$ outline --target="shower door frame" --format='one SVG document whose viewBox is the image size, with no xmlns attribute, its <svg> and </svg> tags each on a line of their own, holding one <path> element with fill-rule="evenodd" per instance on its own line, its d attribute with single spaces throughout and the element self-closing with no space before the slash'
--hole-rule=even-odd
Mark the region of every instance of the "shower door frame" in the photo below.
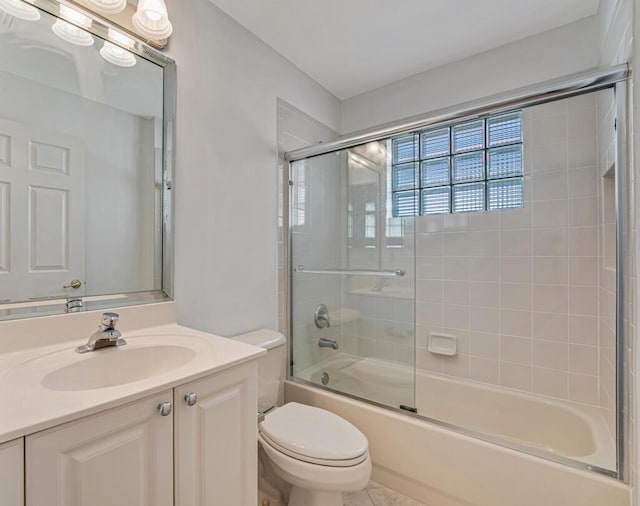
<svg viewBox="0 0 640 506">
<path fill-rule="evenodd" d="M 287 343 L 290 362 L 287 368 L 287 380 L 323 390 L 435 424 L 465 435 L 582 470 L 591 471 L 615 478 L 625 483 L 629 483 L 629 452 L 627 447 L 629 439 L 629 361 L 627 307 L 629 294 L 626 279 L 628 252 L 629 166 L 628 96 L 631 73 L 627 63 L 574 74 L 482 99 L 472 101 L 411 118 L 400 123 L 392 123 L 334 141 L 285 153 L 283 170 L 284 246 L 285 281 L 284 285 L 286 306 L 284 312 L 290 338 Z M 293 355 L 292 283 L 294 266 L 292 260 L 292 193 L 291 164 L 307 158 L 344 150 L 363 144 L 432 127 L 442 126 L 461 120 L 470 120 L 492 114 L 502 113 L 611 88 L 614 93 L 616 144 L 615 164 L 616 270 L 616 470 L 609 470 L 505 440 L 497 436 L 481 433 L 357 396 L 295 377 L 292 373 Z"/>
</svg>

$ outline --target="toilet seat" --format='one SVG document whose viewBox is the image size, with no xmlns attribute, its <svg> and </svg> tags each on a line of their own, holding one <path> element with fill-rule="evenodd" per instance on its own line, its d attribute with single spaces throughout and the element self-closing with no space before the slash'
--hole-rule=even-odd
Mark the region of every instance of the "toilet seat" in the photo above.
<svg viewBox="0 0 640 506">
<path fill-rule="evenodd" d="M 307 463 L 333 467 L 349 467 L 357 465 L 364 461 L 368 457 L 368 453 L 366 452 L 359 456 L 352 459 L 336 460 L 321 459 L 293 452 L 283 447 L 268 437 L 265 433 L 261 433 L 262 440 L 274 449 L 288 456 Z"/>
<path fill-rule="evenodd" d="M 309 463 L 333 467 L 348 467 L 360 464 L 368 458 L 368 442 L 365 436 L 354 426 L 342 418 L 328 411 L 318 408 L 291 402 L 268 414 L 259 427 L 260 434 L 266 443 L 276 450 L 298 460 Z"/>
</svg>

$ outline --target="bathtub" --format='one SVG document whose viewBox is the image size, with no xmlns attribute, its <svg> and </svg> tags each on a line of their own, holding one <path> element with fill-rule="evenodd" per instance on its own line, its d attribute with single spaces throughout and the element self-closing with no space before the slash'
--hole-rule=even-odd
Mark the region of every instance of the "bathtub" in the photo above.
<svg viewBox="0 0 640 506">
<path fill-rule="evenodd" d="M 374 461 L 374 476 L 385 484 L 406 491 L 415 488 L 413 496 L 430 504 L 476 504 L 478 491 L 473 492 L 471 501 L 456 496 L 464 487 L 460 486 L 444 491 L 439 490 L 440 483 L 422 486 L 420 473 L 408 482 L 404 479 L 418 469 L 434 462 L 449 463 L 450 470 L 455 473 L 474 463 L 465 473 L 477 474 L 480 468 L 500 457 L 496 462 L 498 469 L 511 460 L 516 468 L 533 467 L 527 478 L 520 474 L 512 479 L 524 490 L 531 486 L 531 504 L 560 505 L 623 505 L 626 486 L 612 479 L 536 457 L 561 456 L 603 469 L 615 469 L 615 448 L 599 408 L 420 371 L 398 364 L 341 353 L 298 374 L 299 379 L 321 385 L 324 378 L 327 388 L 395 407 L 401 404 L 416 407 L 419 415 L 433 421 L 437 421 L 438 425 L 319 389 L 294 380 L 286 382 L 287 399 L 321 406 L 344 415 L 363 430 L 370 439 Z M 585 497 L 583 501 L 554 502 L 553 496 L 540 497 L 540 488 L 525 481 L 548 474 L 543 483 L 558 481 L 558 488 L 571 487 L 572 481 L 585 481 L 576 487 L 588 495 L 593 487 L 604 486 L 608 491 L 592 491 L 601 503 Z M 494 487 L 499 488 L 508 485 L 497 475 Z M 461 455 L 451 463 L 451 452 L 455 447 Z M 522 499 L 510 497 L 511 504 L 525 504 Z M 388 438 L 403 442 L 389 447 Z M 485 503 L 494 506 L 504 503 L 495 501 Z M 450 443 L 448 448 L 441 445 L 445 439 Z M 388 465 L 394 458 L 398 460 L 394 466 Z M 453 482 L 450 475 L 442 483 Z M 405 455 L 396 455 L 400 447 Z M 509 469 L 502 469 L 502 475 L 508 474 Z M 490 480 L 480 488 L 492 485 Z M 415 373 L 415 401 L 413 386 Z"/>
</svg>

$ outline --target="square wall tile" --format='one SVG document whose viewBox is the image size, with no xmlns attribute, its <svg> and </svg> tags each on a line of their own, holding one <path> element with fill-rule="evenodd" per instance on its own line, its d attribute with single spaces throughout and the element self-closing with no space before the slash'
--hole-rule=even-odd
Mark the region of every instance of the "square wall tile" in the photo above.
<svg viewBox="0 0 640 506">
<path fill-rule="evenodd" d="M 569 334 L 569 316 L 565 313 L 553 313 L 533 312 L 532 317 L 532 334 L 535 339 L 554 340 L 567 342 Z"/>
<path fill-rule="evenodd" d="M 531 337 L 532 333 L 532 315 L 531 311 L 510 310 L 502 309 L 500 311 L 500 333 L 504 335 L 526 337 Z"/>
<path fill-rule="evenodd" d="M 531 156 L 532 160 L 532 172 L 535 174 L 541 172 L 551 172 L 563 171 L 567 169 L 568 149 L 567 142 L 554 142 L 541 147 L 538 149 L 534 150 Z"/>
<path fill-rule="evenodd" d="M 501 283 L 500 288 L 500 299 L 501 307 L 505 309 L 522 310 L 531 310 L 531 284 Z"/>
<path fill-rule="evenodd" d="M 595 166 L 585 168 L 569 170 L 568 175 L 569 182 L 568 185 L 569 198 L 597 196 L 598 192 L 598 179 L 596 166 Z"/>
<path fill-rule="evenodd" d="M 532 279 L 532 259 L 529 257 L 504 257 L 500 259 L 501 273 L 501 282 L 520 283 L 530 283 Z"/>
<path fill-rule="evenodd" d="M 444 282 L 444 302 L 448 304 L 467 305 L 469 304 L 470 290 L 469 281 L 460 281 L 448 280 Z"/>
<path fill-rule="evenodd" d="M 549 201 L 537 201 L 532 203 L 533 209 L 533 220 L 532 225 L 534 229 L 541 228 L 551 228 L 566 227 L 568 224 L 568 205 L 566 200 L 551 200 Z"/>
<path fill-rule="evenodd" d="M 495 384 L 499 384 L 499 364 L 498 360 L 481 358 L 480 357 L 470 356 L 469 358 L 470 362 L 469 364 L 470 368 L 469 373 L 469 377 L 474 380 L 486 383 Z"/>
<path fill-rule="evenodd" d="M 497 360 L 499 359 L 499 337 L 497 333 L 488 333 L 473 331 L 470 332 L 469 347 L 469 354 L 478 357 L 487 358 Z"/>
<path fill-rule="evenodd" d="M 498 256 L 500 251 L 499 246 L 500 233 L 496 230 L 472 232 L 469 233 L 469 248 L 466 254 L 473 256 Z M 471 213 L 474 214 L 486 214 L 484 213 Z"/>
<path fill-rule="evenodd" d="M 522 364 L 531 365 L 532 357 L 532 339 L 519 337 L 502 335 L 500 339 L 500 357 L 501 361 Z"/>
<path fill-rule="evenodd" d="M 499 305 L 499 284 L 496 282 L 478 282 L 474 281 L 470 283 L 469 290 L 469 304 L 472 306 L 497 308 Z"/>
<path fill-rule="evenodd" d="M 560 285 L 551 285 L 533 284 L 533 297 L 532 304 L 533 310 L 538 312 L 561 313 L 567 313 L 568 309 L 568 301 L 569 287 Z"/>
<path fill-rule="evenodd" d="M 537 367 L 533 367 L 532 372 L 532 388 L 533 392 L 557 398 L 568 398 L 568 374 L 566 371 L 562 371 Z"/>
<path fill-rule="evenodd" d="M 560 370 L 564 371 L 568 371 L 568 347 L 566 343 L 555 341 L 534 340 L 532 346 L 533 351 L 532 362 L 534 366 Z"/>
<path fill-rule="evenodd" d="M 469 378 L 469 367 L 470 359 L 469 355 L 459 354 L 454 356 L 443 356 L 442 359 L 443 373 L 446 375 L 454 376 L 458 378 Z"/>
<path fill-rule="evenodd" d="M 585 287 L 581 286 L 571 286 L 569 293 L 569 310 L 571 314 L 594 316 L 598 315 L 598 288 L 594 286 Z"/>
<path fill-rule="evenodd" d="M 499 281 L 500 274 L 498 258 L 486 257 L 472 257 L 469 261 L 470 266 L 469 270 L 470 270 L 468 278 L 472 281 L 484 281 L 495 282 Z"/>
<path fill-rule="evenodd" d="M 569 273 L 570 271 L 569 281 L 571 285 L 577 285 L 598 286 L 598 257 L 571 257 L 569 260 Z"/>
<path fill-rule="evenodd" d="M 498 309 L 492 308 L 486 308 L 470 307 L 470 328 L 476 331 L 492 333 L 497 333 L 499 330 L 499 314 Z"/>
<path fill-rule="evenodd" d="M 567 284 L 568 280 L 569 268 L 568 270 L 569 263 L 567 257 L 555 256 L 550 256 L 548 257 L 533 257 L 532 261 L 533 267 L 533 274 L 532 278 L 534 283 L 549 284 Z"/>
<path fill-rule="evenodd" d="M 532 213 L 530 206 L 524 206 L 526 207 L 495 212 L 499 214 L 499 226 L 500 230 L 509 230 L 520 229 L 522 230 L 531 228 Z M 525 180 L 525 186 L 527 183 Z"/>
<path fill-rule="evenodd" d="M 564 228 L 560 228 L 556 229 L 547 229 L 533 230 L 533 254 L 535 257 L 544 256 L 566 256 L 568 252 L 568 231 Z"/>
<path fill-rule="evenodd" d="M 544 201 L 560 199 L 565 203 L 568 196 L 567 174 L 566 169 L 553 172 L 536 173 L 533 177 L 531 181 L 533 188 L 532 197 L 533 201 Z"/>
<path fill-rule="evenodd" d="M 598 344 L 598 321 L 597 316 L 583 316 L 571 315 L 569 318 L 569 334 L 570 342 L 580 344 L 590 345 L 594 346 Z"/>
<path fill-rule="evenodd" d="M 532 249 L 531 234 L 531 230 L 502 230 L 500 238 L 501 252 L 501 256 L 527 256 L 531 255 Z"/>
<path fill-rule="evenodd" d="M 576 402 L 594 405 L 598 405 L 598 380 L 597 376 L 592 376 L 580 374 L 569 373 L 569 399 Z"/>
<path fill-rule="evenodd" d="M 598 226 L 598 202 L 597 197 L 583 197 L 583 198 L 569 199 L 569 224 L 571 227 Z"/>
<path fill-rule="evenodd" d="M 598 348 L 594 346 L 588 346 L 576 344 L 570 344 L 569 351 L 569 372 L 585 374 L 594 376 L 598 375 Z"/>
<path fill-rule="evenodd" d="M 587 256 L 591 257 L 598 256 L 598 228 L 595 226 L 589 226 L 587 227 L 569 228 L 569 256 Z"/>
<path fill-rule="evenodd" d="M 530 391 L 532 383 L 532 366 L 502 362 L 500 368 L 500 384 L 505 387 L 526 391 Z"/>
</svg>

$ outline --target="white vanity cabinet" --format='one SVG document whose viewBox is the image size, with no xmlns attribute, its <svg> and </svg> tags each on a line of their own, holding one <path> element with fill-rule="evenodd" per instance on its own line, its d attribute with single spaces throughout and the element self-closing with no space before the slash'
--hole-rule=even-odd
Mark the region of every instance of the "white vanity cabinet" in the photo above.
<svg viewBox="0 0 640 506">
<path fill-rule="evenodd" d="M 130 404 L 46 430 L 26 437 L 25 467 L 26 473 L 26 506 L 113 506 L 120 505 L 143 506 L 171 506 L 173 502 L 173 418 L 170 412 L 166 417 L 160 414 L 158 407 L 162 402 L 171 402 L 173 395 L 172 389 Z"/>
<path fill-rule="evenodd" d="M 0 506 L 138 506 L 241 506 L 257 504 L 257 383 L 256 361 L 250 361 L 146 398 L 26 436 L 24 446 L 26 493 L 22 498 L 23 444 L 21 440 L 0 446 Z"/>
<path fill-rule="evenodd" d="M 240 506 L 257 504 L 257 421 L 256 363 L 251 362 L 182 386 L 175 389 L 175 464 L 176 506 Z"/>
<path fill-rule="evenodd" d="M 0 444 L 0 505 L 5 506 L 23 506 L 24 502 L 24 477 L 23 473 L 24 467 L 24 441 L 21 437 L 20 439 Z"/>
</svg>

